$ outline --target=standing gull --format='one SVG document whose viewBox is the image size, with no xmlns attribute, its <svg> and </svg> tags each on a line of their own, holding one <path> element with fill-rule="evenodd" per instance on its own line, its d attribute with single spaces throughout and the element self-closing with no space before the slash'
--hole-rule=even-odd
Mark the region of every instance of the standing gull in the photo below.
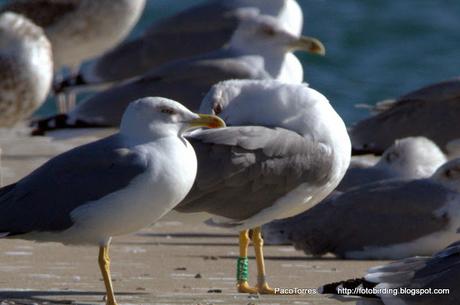
<svg viewBox="0 0 460 305">
<path fill-rule="evenodd" d="M 188 213 L 206 212 L 214 216 L 208 223 L 240 231 L 240 256 L 238 260 L 237 288 L 241 292 L 273 293 L 265 278 L 265 269 L 262 249 L 263 243 L 260 226 L 274 219 L 289 217 L 312 207 L 330 193 L 337 185 L 345 173 L 350 160 L 351 146 L 344 123 L 323 95 L 304 84 L 287 84 L 272 80 L 261 81 L 249 80 L 232 80 L 215 85 L 204 100 L 200 110 L 209 113 L 217 114 L 227 122 L 230 126 L 216 132 L 198 131 L 188 137 L 196 151 L 198 160 L 198 169 L 197 178 L 191 192 L 175 209 L 179 212 Z M 254 227 L 253 239 L 258 270 L 258 283 L 256 289 L 248 286 L 247 263 L 249 239 L 247 231 Z"/>
<path fill-rule="evenodd" d="M 394 102 L 386 106 L 385 110 L 381 111 L 376 115 L 361 121 L 354 125 L 351 130 L 350 135 L 355 153 L 373 153 L 380 154 L 397 139 L 412 136 L 423 136 L 432 140 L 444 150 L 447 143 L 460 137 L 460 120 L 458 120 L 460 113 L 460 77 L 452 80 L 446 81 L 422 88 L 401 97 Z"/>
<path fill-rule="evenodd" d="M 11 0 L 0 8 L 0 12 L 11 11 L 26 16 L 39 26 L 43 28 L 52 45 L 54 65 L 56 71 L 64 67 L 70 68 L 71 72 L 76 73 L 82 61 L 98 56 L 118 44 L 126 37 L 137 22 L 145 6 L 145 0 L 23 0 Z M 75 106 L 74 96 L 70 96 L 67 101 L 61 94 L 58 101 L 59 112 L 66 112 Z"/>
<path fill-rule="evenodd" d="M 219 49 L 229 42 L 232 35 L 241 21 L 241 8 L 251 7 L 258 9 L 262 15 L 269 15 L 277 18 L 284 29 L 295 35 L 300 35 L 303 23 L 303 16 L 301 8 L 295 0 L 216 0 L 197 5 L 175 15 L 161 20 L 150 25 L 140 37 L 121 44 L 83 67 L 79 76 L 87 83 L 114 82 L 134 77 L 145 73 L 149 70 L 162 64 L 179 59 L 192 57 Z"/>
<path fill-rule="evenodd" d="M 356 259 L 397 259 L 417 255 L 431 255 L 458 239 L 458 231 L 460 224 L 460 159 L 455 159 L 443 165 L 429 178 L 410 181 L 399 180 L 379 182 L 365 185 L 331 197 L 301 215 L 269 224 L 264 229 L 265 233 L 271 235 L 281 234 L 298 248 L 309 254 L 318 255 L 333 253 L 340 257 Z"/>
<path fill-rule="evenodd" d="M 197 161 L 193 148 L 182 135 L 186 130 L 203 126 L 210 127 L 224 126 L 223 121 L 217 117 L 206 115 L 197 115 L 176 102 L 163 98 L 145 98 L 130 104 L 123 117 L 119 133 L 95 142 L 75 148 L 52 159 L 20 181 L 0 189 L 0 237 L 17 238 L 46 242 L 52 241 L 73 244 L 98 245 L 100 249 L 99 254 L 99 263 L 106 288 L 108 305 L 116 305 L 111 280 L 109 266 L 109 248 L 111 237 L 136 231 L 152 223 L 165 214 L 184 198 L 192 186 L 197 171 Z"/>
<path fill-rule="evenodd" d="M 25 17 L 12 13 L 9 12 L 0 14 L 0 127 L 11 127 L 20 121 L 29 117 L 44 101 L 47 95 L 51 85 L 53 70 L 52 53 L 50 44 L 42 30 Z"/>
<path fill-rule="evenodd" d="M 282 81 L 292 83 L 302 83 L 303 75 L 302 65 L 291 51 L 299 49 L 315 53 L 324 54 L 324 47 L 317 39 L 292 35 L 280 27 L 279 23 L 274 17 L 260 15 L 253 10 L 249 10 L 245 19 L 240 25 L 231 39 L 230 46 L 214 52 L 191 59 L 177 61 L 152 70 L 145 75 L 134 80 L 124 83 L 98 94 L 79 104 L 75 110 L 67 114 L 40 121 L 34 134 L 42 134 L 48 130 L 67 128 L 94 126 L 118 126 L 123 112 L 129 101 L 143 96 L 158 95 L 184 102 L 187 107 L 192 110 L 197 110 L 204 96 L 214 84 L 220 81 L 231 79 L 266 79 L 275 78 Z"/>
<path fill-rule="evenodd" d="M 381 158 L 374 166 L 366 167 L 350 167 L 341 182 L 337 188 L 338 191 L 345 191 L 351 188 L 365 184 L 378 181 L 397 178 L 406 179 L 413 179 L 429 177 L 443 164 L 448 161 L 445 155 L 437 145 L 427 138 L 421 137 L 410 137 L 399 140 L 396 140 L 394 144 L 385 151 Z"/>
<path fill-rule="evenodd" d="M 358 279 L 353 279 L 324 285 L 320 289 L 321 294 L 337 294 L 344 295 L 339 291 L 345 287 L 352 293 L 348 296 L 355 296 L 354 291 L 367 289 L 368 292 L 375 288 L 376 293 L 379 289 L 380 294 L 368 293 L 357 295 L 364 298 L 357 301 L 356 305 L 431 305 L 435 304 L 450 305 L 458 305 L 460 301 L 460 291 L 458 283 L 458 279 L 460 276 L 460 242 L 456 242 L 430 257 L 413 257 L 393 262 L 387 265 L 370 268 L 364 278 Z"/>
</svg>

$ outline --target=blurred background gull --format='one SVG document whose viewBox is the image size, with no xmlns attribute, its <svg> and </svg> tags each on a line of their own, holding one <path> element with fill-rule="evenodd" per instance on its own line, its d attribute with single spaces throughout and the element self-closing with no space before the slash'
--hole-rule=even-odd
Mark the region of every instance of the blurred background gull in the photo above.
<svg viewBox="0 0 460 305">
<path fill-rule="evenodd" d="M 301 54 L 297 54 L 303 63 L 308 62 L 305 72 L 305 78 L 310 85 L 327 96 L 348 125 L 369 116 L 368 110 L 355 108 L 353 104 L 366 103 L 373 104 L 384 99 L 396 97 L 425 85 L 458 76 L 460 40 L 460 19 L 457 14 L 460 10 L 460 2 L 451 0 L 440 3 L 434 0 L 414 1 L 376 1 L 354 0 L 346 1 L 298 0 L 304 12 L 304 28 L 303 33 L 320 38 L 328 50 L 328 55 L 324 58 Z M 147 0 L 145 11 L 130 37 L 136 37 L 152 22 L 171 15 L 197 4 L 206 2 L 202 0 Z M 50 99 L 36 114 L 44 117 L 56 113 L 54 102 Z M 2 0 L 0 4 L 7 2 Z"/>
</svg>

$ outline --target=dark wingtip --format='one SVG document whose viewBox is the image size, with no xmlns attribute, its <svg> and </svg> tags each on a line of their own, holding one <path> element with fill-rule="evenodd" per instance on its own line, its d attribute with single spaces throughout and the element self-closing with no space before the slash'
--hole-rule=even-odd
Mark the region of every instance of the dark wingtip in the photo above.
<svg viewBox="0 0 460 305">
<path fill-rule="evenodd" d="M 377 156 L 381 156 L 383 153 L 383 151 L 375 149 L 362 148 L 358 149 L 359 148 L 352 147 L 352 156 L 358 156 L 372 154 Z"/>
<path fill-rule="evenodd" d="M 359 287 L 363 288 L 362 292 L 366 289 L 372 289 L 378 284 L 367 281 L 363 278 L 354 278 L 356 279 L 351 279 L 343 281 L 336 282 L 323 285 L 317 290 L 321 294 L 328 294 L 346 296 L 356 296 L 370 298 L 379 298 L 374 294 L 368 294 L 360 293 L 360 290 L 354 290 Z M 340 291 L 341 288 L 344 291 Z"/>
</svg>

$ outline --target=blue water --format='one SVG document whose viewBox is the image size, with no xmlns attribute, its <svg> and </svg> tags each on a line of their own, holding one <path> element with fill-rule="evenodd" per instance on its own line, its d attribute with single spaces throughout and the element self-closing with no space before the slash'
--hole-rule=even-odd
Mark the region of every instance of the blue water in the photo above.
<svg viewBox="0 0 460 305">
<path fill-rule="evenodd" d="M 367 116 L 368 111 L 354 108 L 355 103 L 374 103 L 380 100 L 397 96 L 424 85 L 460 75 L 460 0 L 394 0 L 388 1 L 366 0 L 298 0 L 305 13 L 304 34 L 318 37 L 327 47 L 327 56 L 323 58 L 314 56 L 299 54 L 305 69 L 305 80 L 328 97 L 336 109 L 348 124 Z M 202 1 L 182 0 L 148 0 L 147 8 L 133 35 L 137 34 L 149 24 L 161 17 L 167 16 Z M 53 103 L 49 101 L 38 113 L 51 114 L 54 110 Z"/>
</svg>

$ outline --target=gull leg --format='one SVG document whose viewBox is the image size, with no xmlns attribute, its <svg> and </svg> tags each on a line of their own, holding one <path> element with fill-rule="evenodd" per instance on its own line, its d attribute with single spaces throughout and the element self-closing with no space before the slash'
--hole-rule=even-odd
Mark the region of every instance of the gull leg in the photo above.
<svg viewBox="0 0 460 305">
<path fill-rule="evenodd" d="M 59 93 L 57 96 L 57 109 L 59 114 L 63 114 L 67 113 L 66 108 L 67 110 L 66 104 L 67 106 L 66 95 L 62 93 Z"/>
<path fill-rule="evenodd" d="M 61 92 L 57 94 L 56 99 L 57 109 L 59 114 L 64 114 L 68 113 L 75 108 L 76 104 L 76 93 L 72 91 L 67 92 Z M 67 67 L 66 69 L 62 69 L 58 75 L 55 80 L 55 84 L 58 84 L 66 78 L 71 79 L 77 74 L 79 70 L 79 66 L 74 67 Z"/>
<path fill-rule="evenodd" d="M 61 92 L 57 93 L 55 97 L 56 107 L 59 114 L 65 114 L 66 112 L 66 105 L 67 103 L 66 94 Z M 54 87 L 58 84 L 62 82 L 68 75 L 65 68 L 61 68 L 57 74 L 55 75 L 53 86 Z"/>
<path fill-rule="evenodd" d="M 249 230 L 245 230 L 240 232 L 239 239 L 240 253 L 237 264 L 237 289 L 239 293 L 257 293 L 257 289 L 250 287 L 248 283 L 248 249 L 250 240 L 249 237 Z"/>
<path fill-rule="evenodd" d="M 104 282 L 106 289 L 107 298 L 106 305 L 117 305 L 114 294 L 111 277 L 110 272 L 110 261 L 108 245 L 106 246 L 101 246 L 99 252 L 99 267 L 100 267 Z"/>
<path fill-rule="evenodd" d="M 266 280 L 265 264 L 264 263 L 263 246 L 264 242 L 262 236 L 262 232 L 261 227 L 258 227 L 253 230 L 253 241 L 255 252 L 256 261 L 257 265 L 258 277 L 257 289 L 260 294 L 275 294 L 274 289 L 270 288 Z"/>
<path fill-rule="evenodd" d="M 69 92 L 67 98 L 67 113 L 71 111 L 76 107 L 76 103 L 77 95 L 75 92 Z"/>
<path fill-rule="evenodd" d="M 77 94 L 75 91 L 71 91 L 67 93 L 67 99 L 66 104 L 67 110 L 66 108 L 67 113 L 71 111 L 76 107 Z M 70 77 L 74 78 L 79 72 L 80 70 L 80 65 L 76 65 L 78 66 L 71 67 L 70 70 Z"/>
</svg>

